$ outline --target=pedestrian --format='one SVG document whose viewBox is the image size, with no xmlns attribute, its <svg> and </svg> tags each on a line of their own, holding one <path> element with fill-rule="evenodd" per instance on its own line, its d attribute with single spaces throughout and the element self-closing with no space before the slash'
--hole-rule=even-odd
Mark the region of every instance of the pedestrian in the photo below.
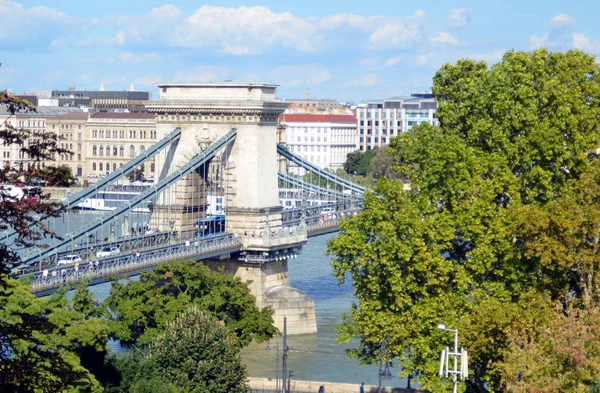
<svg viewBox="0 0 600 393">
<path fill-rule="evenodd" d="M 360 393 L 365 393 L 364 390 L 364 382 L 362 382 L 360 388 Z"/>
<path fill-rule="evenodd" d="M 319 388 L 318 393 L 325 393 L 325 388 L 322 384 Z"/>
</svg>

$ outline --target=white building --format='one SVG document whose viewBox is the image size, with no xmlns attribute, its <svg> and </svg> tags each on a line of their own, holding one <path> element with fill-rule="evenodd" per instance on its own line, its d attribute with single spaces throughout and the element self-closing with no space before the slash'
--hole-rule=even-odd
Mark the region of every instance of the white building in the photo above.
<svg viewBox="0 0 600 393">
<path fill-rule="evenodd" d="M 437 102 L 430 93 L 416 93 L 410 96 L 393 97 L 389 99 L 380 101 L 373 101 L 358 105 L 356 109 L 357 125 L 357 131 L 355 148 L 364 151 L 388 144 L 391 137 L 396 136 L 403 132 L 408 131 L 415 125 L 427 122 L 435 126 L 437 125 L 436 111 L 437 107 Z"/>
<path fill-rule="evenodd" d="M 281 114 L 279 123 L 286 128 L 286 136 L 287 146 L 290 151 L 321 168 L 334 171 L 342 167 L 346 159 L 347 154 L 355 150 L 355 140 L 357 119 L 352 115 L 314 114 Z"/>
</svg>

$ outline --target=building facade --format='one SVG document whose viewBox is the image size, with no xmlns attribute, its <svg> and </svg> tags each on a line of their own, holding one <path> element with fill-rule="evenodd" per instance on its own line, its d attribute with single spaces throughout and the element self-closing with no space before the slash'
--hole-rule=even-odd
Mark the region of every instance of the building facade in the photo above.
<svg viewBox="0 0 600 393">
<path fill-rule="evenodd" d="M 91 114 L 86 126 L 86 142 L 85 153 L 86 161 L 82 172 L 89 182 L 93 182 L 107 174 L 112 172 L 125 165 L 130 160 L 143 152 L 157 141 L 155 115 L 150 113 L 127 113 L 100 112 Z M 140 168 L 146 177 L 154 177 L 155 164 L 151 161 Z"/>
<path fill-rule="evenodd" d="M 134 91 L 100 91 L 63 90 L 65 91 L 57 90 L 51 92 L 51 96 L 48 100 L 57 100 L 59 106 L 82 107 L 88 107 L 94 111 L 112 111 L 116 109 L 127 110 L 131 112 L 145 112 L 145 107 L 144 102 L 152 98 L 150 92 Z"/>
<path fill-rule="evenodd" d="M 87 121 L 90 113 L 78 112 L 64 114 L 47 120 L 47 130 L 55 133 L 60 137 L 59 146 L 62 148 L 70 151 L 74 154 L 65 153 L 56 155 L 55 159 L 57 165 L 66 165 L 70 167 L 73 174 L 81 181 L 83 178 L 86 158 L 85 153 L 85 133 Z"/>
<path fill-rule="evenodd" d="M 364 151 L 389 144 L 390 138 L 411 130 L 413 126 L 426 122 L 435 126 L 437 122 L 436 112 L 437 108 L 437 102 L 430 93 L 416 93 L 410 96 L 395 97 L 381 101 L 372 101 L 358 105 L 356 109 L 357 131 L 355 142 L 355 149 Z"/>
<path fill-rule="evenodd" d="M 286 128 L 286 143 L 291 152 L 297 154 L 318 167 L 334 171 L 342 167 L 346 159 L 347 154 L 355 150 L 356 118 L 352 115 L 312 114 L 281 114 L 280 119 L 280 125 Z M 293 167 L 289 171 L 301 175 L 304 171 Z"/>
<path fill-rule="evenodd" d="M 24 144 L 28 147 L 40 140 L 38 136 L 48 131 L 57 131 L 56 126 L 54 129 L 48 128 L 48 123 L 67 113 L 81 112 L 80 108 L 70 108 L 48 107 L 39 106 L 36 112 L 30 112 L 11 114 L 4 107 L 0 107 L 0 129 L 4 129 L 7 126 L 11 126 L 17 129 L 25 129 L 31 132 L 31 136 Z M 0 155 L 3 165 L 9 165 L 12 167 L 17 167 L 23 165 L 32 165 L 33 163 L 21 150 L 21 146 L 14 144 L 9 145 L 0 145 Z M 36 164 L 43 168 L 48 165 L 52 165 L 56 166 L 57 162 L 52 161 L 48 162 L 39 162 Z"/>
</svg>

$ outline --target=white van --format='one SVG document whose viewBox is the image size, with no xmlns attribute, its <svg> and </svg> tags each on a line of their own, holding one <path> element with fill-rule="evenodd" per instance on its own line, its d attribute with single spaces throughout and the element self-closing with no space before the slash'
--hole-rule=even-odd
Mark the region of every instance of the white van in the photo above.
<svg viewBox="0 0 600 393">
<path fill-rule="evenodd" d="M 67 255 L 60 258 L 57 263 L 58 266 L 67 265 L 72 265 L 76 263 L 81 263 L 82 261 L 81 257 L 78 255 L 75 254 L 71 255 Z"/>
</svg>

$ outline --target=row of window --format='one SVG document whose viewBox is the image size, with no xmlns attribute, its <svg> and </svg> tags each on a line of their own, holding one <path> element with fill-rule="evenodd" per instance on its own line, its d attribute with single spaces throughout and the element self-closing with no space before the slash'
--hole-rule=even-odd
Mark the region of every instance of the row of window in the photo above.
<svg viewBox="0 0 600 393">
<path fill-rule="evenodd" d="M 112 148 L 112 155 L 111 152 L 111 147 L 107 145 L 106 148 L 102 145 L 98 146 L 94 145 L 92 147 L 92 156 L 116 156 L 125 157 L 125 146 L 118 146 L 120 147 L 114 146 Z M 129 148 L 129 157 L 136 157 L 136 151 L 135 146 L 131 145 Z M 145 152 L 145 146 L 142 145 L 140 148 L 140 153 Z"/>
<path fill-rule="evenodd" d="M 297 139 L 298 143 L 302 141 L 302 137 L 298 135 Z M 315 137 L 313 136 L 310 137 L 310 142 L 315 142 Z M 327 137 L 325 134 L 323 137 L 323 142 L 327 142 Z M 308 138 L 309 137 L 305 135 L 304 137 L 304 141 L 307 142 L 309 141 Z M 321 142 L 321 137 L 319 136 L 317 136 L 317 142 Z"/>
<path fill-rule="evenodd" d="M 93 162 L 92 165 L 92 171 L 107 171 L 107 172 L 111 171 L 111 163 L 108 162 L 104 164 L 105 163 L 99 162 L 100 163 Z M 119 168 L 124 166 L 123 162 L 119 164 L 115 163 L 112 163 L 112 171 L 116 171 L 118 166 Z M 155 164 L 151 162 L 150 169 L 150 170 L 153 174 L 155 170 Z M 145 172 L 145 167 L 143 163 L 140 167 L 141 172 Z"/>
<path fill-rule="evenodd" d="M 126 136 L 125 130 L 97 130 L 93 129 L 92 132 L 92 138 L 104 138 L 108 139 L 112 137 L 113 140 L 118 138 L 122 139 Z M 128 134 L 130 139 L 148 139 L 148 137 L 151 139 L 156 139 L 156 131 L 152 130 L 129 130 Z"/>
</svg>

